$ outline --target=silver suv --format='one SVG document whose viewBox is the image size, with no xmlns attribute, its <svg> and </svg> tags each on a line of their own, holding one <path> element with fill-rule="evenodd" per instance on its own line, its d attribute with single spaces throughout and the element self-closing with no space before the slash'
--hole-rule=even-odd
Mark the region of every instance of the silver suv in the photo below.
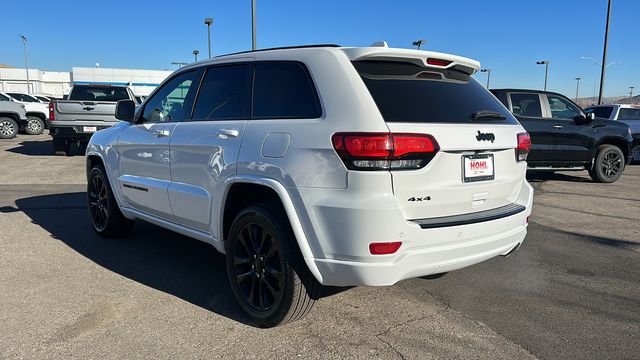
<svg viewBox="0 0 640 360">
<path fill-rule="evenodd" d="M 348 48 L 333 46 L 310 46 L 264 50 L 226 55 L 181 68 L 160 85 L 141 107 L 126 99 L 118 103 L 115 116 L 123 122 L 94 134 L 87 149 L 88 200 L 91 225 L 102 236 L 115 236 L 129 229 L 134 218 L 147 221 L 210 244 L 226 255 L 229 283 L 241 307 L 259 326 L 273 326 L 303 317 L 319 297 L 321 285 L 344 286 L 386 286 L 407 278 L 444 273 L 512 252 L 524 241 L 534 193 L 524 177 L 530 138 L 508 110 L 471 76 L 481 67 L 476 61 L 448 54 L 386 47 Z"/>
</svg>

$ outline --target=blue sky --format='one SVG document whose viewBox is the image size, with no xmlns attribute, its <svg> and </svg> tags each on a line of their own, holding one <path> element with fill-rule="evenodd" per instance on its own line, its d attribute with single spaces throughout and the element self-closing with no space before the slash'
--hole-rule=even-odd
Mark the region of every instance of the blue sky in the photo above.
<svg viewBox="0 0 640 360">
<path fill-rule="evenodd" d="M 594 62 L 578 59 L 583 55 L 601 60 L 607 0 L 420 1 L 346 0 L 303 1 L 299 0 L 257 0 L 258 48 L 317 43 L 335 43 L 346 46 L 366 46 L 378 40 L 385 40 L 393 47 L 411 47 L 412 40 L 427 39 L 426 49 L 453 53 L 477 59 L 486 67 L 492 68 L 491 87 L 543 88 L 544 66 L 534 64 L 538 60 L 551 60 L 548 89 L 575 96 L 575 76 L 581 76 L 581 96 L 593 96 L 594 81 L 599 80 L 599 68 Z M 134 1 L 117 0 L 88 2 L 31 0 L 26 3 L 11 1 L 3 5 L 3 17 L 0 38 L 0 63 L 24 67 L 22 46 L 17 34 L 24 33 L 29 39 L 29 66 L 45 70 L 70 71 L 72 66 L 93 66 L 98 62 L 103 67 L 157 69 L 176 69 L 172 61 L 192 61 L 192 49 L 199 49 L 201 58 L 207 54 L 207 37 L 203 18 L 213 16 L 212 45 L 214 55 L 250 49 L 251 43 L 250 0 L 218 1 Z M 640 92 L 640 0 L 613 0 L 608 62 L 623 62 L 608 68 L 605 96 L 625 95 L 631 85 Z M 485 73 L 476 75 L 484 83 Z"/>
</svg>

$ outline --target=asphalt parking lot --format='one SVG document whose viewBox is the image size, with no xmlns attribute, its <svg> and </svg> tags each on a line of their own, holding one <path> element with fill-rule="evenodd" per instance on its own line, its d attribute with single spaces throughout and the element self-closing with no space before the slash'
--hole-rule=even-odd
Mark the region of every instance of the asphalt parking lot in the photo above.
<svg viewBox="0 0 640 360">
<path fill-rule="evenodd" d="M 227 283 L 223 257 L 206 245 L 148 224 L 138 223 L 129 239 L 103 240 L 94 235 L 86 219 L 84 158 L 80 155 L 65 157 L 50 156 L 51 143 L 47 135 L 21 137 L 0 141 L 0 358 L 414 358 L 571 359 L 594 358 L 638 359 L 640 349 L 640 166 L 629 166 L 617 184 L 593 184 L 586 173 L 530 174 L 530 180 L 537 192 L 527 240 L 520 250 L 508 258 L 501 257 L 434 279 L 411 279 L 386 288 L 327 289 L 311 315 L 299 322 L 273 329 L 258 329 L 248 325 L 235 303 Z"/>
</svg>

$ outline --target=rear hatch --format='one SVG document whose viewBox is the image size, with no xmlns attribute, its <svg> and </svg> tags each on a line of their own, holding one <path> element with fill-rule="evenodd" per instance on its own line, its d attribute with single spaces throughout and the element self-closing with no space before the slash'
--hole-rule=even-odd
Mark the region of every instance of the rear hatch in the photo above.
<svg viewBox="0 0 640 360">
<path fill-rule="evenodd" d="M 473 63 L 459 64 L 453 59 L 383 59 L 367 58 L 352 62 L 362 78 L 392 134 L 430 134 L 437 143 L 437 152 L 424 167 L 417 169 L 391 169 L 393 191 L 407 219 L 422 219 L 472 213 L 502 207 L 514 203 L 521 189 L 526 169 L 525 161 L 517 161 L 518 134 L 525 132 L 512 114 L 483 86 L 470 76 L 476 70 Z"/>
<path fill-rule="evenodd" d="M 68 100 L 55 101 L 57 111 L 60 116 L 58 120 L 89 121 L 99 121 L 116 122 L 115 115 L 116 101 L 124 99 L 130 99 L 129 94 L 126 87 L 95 84 L 97 85 L 75 85 L 70 94 Z"/>
</svg>

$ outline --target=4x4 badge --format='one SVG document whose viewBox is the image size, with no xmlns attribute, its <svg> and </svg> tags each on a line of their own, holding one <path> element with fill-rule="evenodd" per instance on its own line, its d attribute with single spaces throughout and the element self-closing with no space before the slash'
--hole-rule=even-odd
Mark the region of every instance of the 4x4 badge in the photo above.
<svg viewBox="0 0 640 360">
<path fill-rule="evenodd" d="M 479 141 L 490 141 L 493 143 L 495 140 L 495 135 L 492 133 L 483 133 L 479 131 L 476 137 L 476 139 Z"/>
</svg>

